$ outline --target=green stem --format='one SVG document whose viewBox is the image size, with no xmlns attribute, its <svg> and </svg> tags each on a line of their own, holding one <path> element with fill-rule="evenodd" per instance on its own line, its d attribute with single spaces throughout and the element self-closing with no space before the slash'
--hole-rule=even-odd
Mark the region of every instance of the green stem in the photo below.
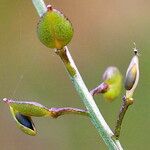
<svg viewBox="0 0 150 150">
<path fill-rule="evenodd" d="M 40 17 L 44 15 L 43 14 L 47 11 L 47 8 L 43 0 L 32 0 L 33 3 Z"/>
<path fill-rule="evenodd" d="M 96 104 L 92 96 L 88 90 L 82 79 L 82 78 L 78 71 L 77 67 L 76 67 L 74 62 L 69 52 L 67 47 L 63 47 L 65 48 L 61 50 L 57 50 L 57 52 L 56 52 L 60 57 L 63 62 L 66 69 L 67 70 L 71 80 L 74 86 L 86 107 L 89 112 L 90 117 L 91 121 L 94 125 L 106 144 L 110 150 L 121 150 L 122 148 L 119 142 L 112 138 L 114 135 L 113 133 L 105 121 Z"/>
<path fill-rule="evenodd" d="M 74 86 L 81 98 L 81 99 L 89 112 L 90 117 L 91 121 L 96 128 L 98 132 L 110 150 L 121 150 L 123 149 L 120 144 L 119 141 L 111 137 L 115 136 L 105 121 L 96 104 L 92 96 L 88 90 L 82 79 L 74 62 L 69 52 L 67 47 L 63 47 L 65 48 L 61 50 L 57 50 L 57 54 L 59 55 L 63 62 L 65 67 L 68 72 Z M 38 2 L 36 6 L 34 2 L 34 5 L 38 11 Z M 45 11 L 43 8 L 43 13 L 44 15 Z M 33 2 L 38 0 L 32 0 Z M 39 0 L 40 3 L 42 0 Z M 42 3 L 40 5 L 44 3 L 42 2 Z M 38 12 L 39 14 L 39 11 Z"/>
</svg>

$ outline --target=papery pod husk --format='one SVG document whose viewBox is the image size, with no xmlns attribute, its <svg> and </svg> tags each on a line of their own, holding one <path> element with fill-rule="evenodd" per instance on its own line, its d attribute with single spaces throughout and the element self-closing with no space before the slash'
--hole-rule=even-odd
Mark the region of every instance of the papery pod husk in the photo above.
<svg viewBox="0 0 150 150">
<path fill-rule="evenodd" d="M 125 80 L 125 89 L 127 90 L 131 90 L 136 80 L 137 73 L 137 69 L 135 64 L 128 70 Z"/>
<path fill-rule="evenodd" d="M 134 55 L 132 59 L 131 60 L 131 61 L 127 70 L 125 81 L 126 97 L 128 98 L 132 98 L 133 95 L 136 88 L 138 84 L 139 78 L 139 59 L 137 54 L 135 55 Z"/>
<path fill-rule="evenodd" d="M 103 95 L 105 99 L 111 102 L 112 101 L 116 99 L 119 95 L 121 91 L 122 81 L 122 76 L 120 72 L 117 67 L 111 66 L 113 67 L 108 67 L 104 73 L 103 76 L 104 84 L 105 82 L 108 86 L 108 89 Z"/>
<path fill-rule="evenodd" d="M 37 31 L 38 37 L 43 44 L 48 47 L 51 48 L 61 49 L 68 44 L 71 40 L 73 36 L 73 29 L 72 25 L 68 19 L 61 13 L 57 10 L 52 8 L 49 8 L 45 14 L 41 17 L 37 27 Z"/>
<path fill-rule="evenodd" d="M 10 106 L 15 110 L 16 110 L 20 113 L 24 115 L 29 116 L 42 117 L 51 116 L 51 111 L 50 113 L 49 109 L 42 105 L 36 102 L 30 102 L 18 101 L 10 100 L 6 100 L 9 105 Z"/>
<path fill-rule="evenodd" d="M 30 116 L 27 116 L 23 115 L 17 111 L 15 110 L 10 106 L 10 110 L 13 117 L 17 124 L 18 128 L 19 128 L 26 134 L 33 136 L 35 136 L 37 132 L 36 131 L 35 126 Z"/>
</svg>

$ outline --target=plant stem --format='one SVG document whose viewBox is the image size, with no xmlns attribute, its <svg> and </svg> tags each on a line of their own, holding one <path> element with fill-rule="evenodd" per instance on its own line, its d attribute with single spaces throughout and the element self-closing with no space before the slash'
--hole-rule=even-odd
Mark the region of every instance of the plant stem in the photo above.
<svg viewBox="0 0 150 150">
<path fill-rule="evenodd" d="M 114 134 L 113 133 L 105 121 L 96 104 L 92 96 L 88 90 L 82 79 L 82 78 L 79 73 L 77 67 L 76 67 L 74 62 L 69 52 L 67 47 L 64 47 L 64 49 L 58 50 L 56 52 L 60 57 L 63 62 L 65 67 L 69 74 L 71 80 L 74 86 L 81 98 L 86 107 L 89 112 L 90 118 L 92 122 L 108 147 L 109 149 L 114 150 L 118 150 L 122 149 L 122 148 L 118 141 L 116 141 L 113 139 L 112 138 Z"/>
<path fill-rule="evenodd" d="M 32 0 L 33 3 L 40 17 L 44 15 L 43 14 L 47 11 L 47 8 L 43 0 Z"/>
<path fill-rule="evenodd" d="M 122 100 L 122 104 L 118 117 L 115 128 L 114 133 L 115 138 L 118 139 L 119 139 L 121 128 L 122 123 L 125 115 L 127 111 L 129 106 L 133 104 L 133 99 L 131 98 L 127 98 L 124 96 Z"/>
<path fill-rule="evenodd" d="M 51 117 L 56 118 L 62 115 L 69 114 L 74 114 L 86 116 L 90 116 L 89 115 L 87 110 L 83 110 L 78 108 L 64 107 L 62 108 L 50 108 L 49 110 L 51 113 Z"/>
<path fill-rule="evenodd" d="M 125 81 L 125 85 L 126 93 L 122 100 L 122 104 L 120 110 L 116 123 L 115 130 L 114 134 L 116 139 L 118 139 L 120 135 L 122 122 L 123 122 L 123 119 L 126 113 L 129 106 L 133 104 L 134 101 L 132 97 L 136 88 L 138 84 L 139 78 L 139 66 L 138 51 L 135 46 L 134 51 L 134 55 L 131 60 L 129 66 L 127 70 Z M 135 70 L 135 74 L 134 71 L 131 71 L 132 69 L 133 67 Z M 136 47 L 135 43 L 134 44 Z"/>
<path fill-rule="evenodd" d="M 75 64 L 69 52 L 67 47 L 64 47 L 64 49 L 58 50 L 55 52 L 59 55 L 63 62 L 65 67 L 68 72 L 74 86 L 81 98 L 81 99 L 89 112 L 90 117 L 91 121 L 94 125 L 104 141 L 110 150 L 122 150 L 122 148 L 118 140 L 117 140 L 111 137 L 115 136 L 105 121 L 96 104 L 92 96 L 89 92 L 81 77 Z M 46 5 L 44 4 L 43 4 L 42 0 L 39 0 L 39 3 L 34 3 L 34 1 L 38 1 L 36 0 L 32 0 L 35 6 L 37 10 L 39 9 L 39 4 L 41 2 L 40 6 L 41 5 Z M 45 13 L 45 9 L 43 9 L 43 14 Z M 41 15 L 41 11 L 38 11 L 39 14 L 40 15 Z M 40 8 L 42 8 L 41 6 Z M 45 8 L 44 6 L 43 8 Z"/>
<path fill-rule="evenodd" d="M 98 86 L 90 91 L 90 94 L 93 96 L 98 95 L 98 94 L 107 92 L 107 91 L 109 87 L 110 86 L 106 83 L 104 82 L 102 83 Z"/>
</svg>

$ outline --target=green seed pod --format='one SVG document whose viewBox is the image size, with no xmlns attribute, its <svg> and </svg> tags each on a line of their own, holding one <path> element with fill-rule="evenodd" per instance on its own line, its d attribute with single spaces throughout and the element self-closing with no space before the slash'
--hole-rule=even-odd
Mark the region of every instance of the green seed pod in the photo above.
<svg viewBox="0 0 150 150">
<path fill-rule="evenodd" d="M 48 9 L 46 13 L 41 17 L 37 27 L 37 31 L 38 37 L 43 44 L 48 47 L 51 48 L 61 49 L 68 44 L 71 40 L 73 36 L 73 29 L 72 25 L 68 19 L 61 13 L 58 11 L 54 9 L 53 10 L 51 6 L 48 6 Z"/>
<path fill-rule="evenodd" d="M 16 122 L 18 127 L 25 133 L 32 136 L 35 136 L 37 132 L 36 131 L 34 124 L 31 118 L 31 117 L 20 114 L 19 112 L 15 110 L 10 106 L 10 110 L 13 117 Z"/>
<path fill-rule="evenodd" d="M 121 91 L 122 80 L 122 76 L 118 69 L 115 67 L 108 67 L 104 73 L 103 76 L 104 84 L 105 82 L 108 86 L 108 89 L 107 90 L 103 95 L 105 99 L 111 102 L 112 101 L 119 96 L 119 95 Z"/>
<path fill-rule="evenodd" d="M 34 102 L 30 102 L 18 101 L 10 100 L 6 98 L 4 98 L 3 101 L 5 102 L 15 110 L 24 115 L 29 116 L 41 117 L 44 116 L 44 117 L 47 116 L 51 116 L 51 111 L 50 113 L 49 109 L 42 105 L 38 103 Z"/>
</svg>

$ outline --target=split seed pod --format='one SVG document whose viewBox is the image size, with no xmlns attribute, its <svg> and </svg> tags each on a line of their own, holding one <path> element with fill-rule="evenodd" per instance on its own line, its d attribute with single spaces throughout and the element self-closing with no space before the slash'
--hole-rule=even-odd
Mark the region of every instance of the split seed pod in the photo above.
<svg viewBox="0 0 150 150">
<path fill-rule="evenodd" d="M 15 110 L 16 110 L 20 113 L 27 116 L 43 117 L 51 116 L 51 111 L 50 113 L 49 109 L 42 105 L 36 102 L 29 102 L 19 101 L 15 101 L 10 99 L 4 98 L 3 101 L 5 102 L 11 107 Z"/>
<path fill-rule="evenodd" d="M 38 103 L 34 102 L 30 102 L 16 101 L 10 99 L 4 98 L 3 101 L 9 105 L 11 113 L 13 117 L 16 122 L 18 127 L 25 133 L 29 135 L 33 135 L 32 136 L 36 135 L 36 133 L 37 133 L 33 122 L 31 116 L 40 117 L 52 116 L 52 114 L 50 113 L 52 113 L 49 109 L 42 105 Z"/>
<path fill-rule="evenodd" d="M 112 101 L 119 96 L 121 90 L 122 80 L 122 76 L 119 70 L 117 70 L 119 69 L 113 66 L 110 67 L 108 67 L 104 73 L 103 76 L 104 84 L 105 82 L 108 86 L 108 89 L 103 95 L 105 99 L 111 102 Z"/>
<path fill-rule="evenodd" d="M 37 132 L 36 131 L 34 124 L 30 116 L 27 116 L 23 115 L 16 110 L 14 109 L 10 106 L 10 110 L 13 117 L 16 122 L 18 127 L 25 133 L 32 136 L 35 136 Z"/>
<path fill-rule="evenodd" d="M 37 27 L 37 31 L 38 37 L 43 44 L 48 47 L 51 48 L 61 49 L 68 44 L 71 40 L 73 36 L 73 29 L 72 25 L 68 19 L 60 12 L 58 10 L 54 9 L 49 5 L 48 4 L 47 9 L 48 9 L 46 13 L 41 17 Z"/>
<path fill-rule="evenodd" d="M 134 92 L 134 91 L 137 86 L 139 79 L 139 62 L 137 52 L 136 52 L 131 61 L 126 73 L 125 82 L 124 87 L 125 85 L 126 93 L 126 97 L 128 98 L 132 98 L 132 96 Z"/>
</svg>

